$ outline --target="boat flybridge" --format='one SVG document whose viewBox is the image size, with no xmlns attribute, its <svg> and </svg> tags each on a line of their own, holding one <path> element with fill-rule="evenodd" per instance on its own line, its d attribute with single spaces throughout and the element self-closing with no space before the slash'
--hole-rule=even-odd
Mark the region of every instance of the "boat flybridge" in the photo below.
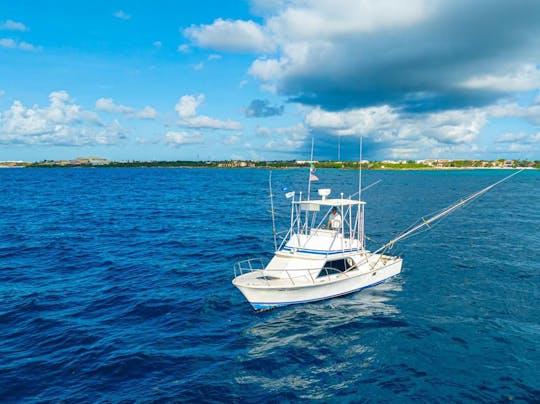
<svg viewBox="0 0 540 404">
<path fill-rule="evenodd" d="M 254 258 L 238 262 L 234 265 L 234 278 L 232 283 L 238 288 L 256 311 L 275 307 L 322 300 L 344 295 L 378 284 L 400 273 L 402 268 L 402 258 L 385 254 L 396 243 L 480 196 L 498 184 L 522 171 L 518 171 L 471 195 L 427 218 L 422 218 L 419 224 L 402 233 L 373 252 L 368 251 L 365 247 L 364 222 L 364 212 L 365 202 L 361 200 L 361 177 L 360 175 L 358 198 L 346 197 L 342 194 L 338 198 L 328 199 L 331 189 L 318 189 L 319 199 L 310 199 L 311 176 L 309 181 L 307 197 L 303 200 L 301 192 L 298 197 L 292 191 L 290 225 L 280 245 L 277 244 L 275 226 L 274 231 L 275 252 L 271 260 L 266 264 L 263 258 Z M 274 219 L 274 209 L 270 182 L 270 192 L 272 208 L 272 219 Z"/>
<path fill-rule="evenodd" d="M 235 266 L 235 276 L 233 283 L 256 310 L 266 309 L 279 306 L 322 300 L 350 293 L 379 283 L 401 272 L 402 261 L 400 257 L 366 251 L 364 236 L 364 201 L 343 197 L 328 199 L 331 189 L 318 189 L 320 199 L 302 200 L 302 193 L 298 198 L 292 197 L 290 226 L 281 244 L 276 250 L 272 259 L 265 266 L 264 259 L 256 258 L 238 262 Z"/>
</svg>

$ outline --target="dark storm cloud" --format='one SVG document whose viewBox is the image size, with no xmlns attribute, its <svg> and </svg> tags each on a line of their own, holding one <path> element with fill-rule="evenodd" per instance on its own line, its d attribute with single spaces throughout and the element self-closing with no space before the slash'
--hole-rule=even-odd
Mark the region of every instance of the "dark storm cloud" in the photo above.
<svg viewBox="0 0 540 404">
<path fill-rule="evenodd" d="M 324 161 L 358 161 L 360 154 L 360 144 L 359 137 L 353 136 L 338 136 L 327 133 L 323 131 L 312 130 L 311 135 L 316 141 L 314 145 L 314 156 L 315 160 Z M 364 137 L 362 143 L 362 160 L 372 160 L 385 158 L 389 156 L 387 149 L 388 145 L 384 143 L 377 143 L 368 137 Z M 311 137 L 306 142 L 305 150 L 307 150 L 306 155 L 309 156 L 309 148 L 311 144 Z"/>
<path fill-rule="evenodd" d="M 284 111 L 284 106 L 271 105 L 269 100 L 256 99 L 251 101 L 250 105 L 246 108 L 245 113 L 247 117 L 269 117 L 273 116 L 282 115 Z"/>
<path fill-rule="evenodd" d="M 536 65 L 540 64 L 540 0 L 501 1 L 487 0 L 473 1 L 459 1 L 441 2 L 438 9 L 424 21 L 411 26 L 371 33 L 355 33 L 335 39 L 322 51 L 314 46 L 307 47 L 306 56 L 307 63 L 287 69 L 277 82 L 278 91 L 294 101 L 312 105 L 319 105 L 328 110 L 336 110 L 385 104 L 402 107 L 407 110 L 417 112 L 452 109 L 491 104 L 500 98 L 513 92 L 512 88 L 466 85 L 472 79 L 489 75 L 502 76 L 510 74 L 525 64 Z"/>
</svg>

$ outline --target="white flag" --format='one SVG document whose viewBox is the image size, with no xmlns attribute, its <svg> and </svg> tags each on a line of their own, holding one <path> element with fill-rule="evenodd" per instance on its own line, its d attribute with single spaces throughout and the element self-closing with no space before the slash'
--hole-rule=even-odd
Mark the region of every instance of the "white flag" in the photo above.
<svg viewBox="0 0 540 404">
<path fill-rule="evenodd" d="M 287 199 L 288 199 L 294 196 L 295 195 L 295 191 L 292 191 L 285 194 L 285 195 Z"/>
</svg>

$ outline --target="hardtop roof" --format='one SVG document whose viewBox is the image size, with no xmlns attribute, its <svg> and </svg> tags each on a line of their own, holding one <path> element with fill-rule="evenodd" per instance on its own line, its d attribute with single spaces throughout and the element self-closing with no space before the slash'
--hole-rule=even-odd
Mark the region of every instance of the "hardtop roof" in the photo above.
<svg viewBox="0 0 540 404">
<path fill-rule="evenodd" d="M 360 205 L 364 205 L 365 203 L 364 201 L 360 201 L 347 198 L 335 198 L 331 199 L 321 199 L 309 200 L 295 201 L 292 203 L 301 205 L 308 204 L 322 206 L 343 206 Z"/>
</svg>

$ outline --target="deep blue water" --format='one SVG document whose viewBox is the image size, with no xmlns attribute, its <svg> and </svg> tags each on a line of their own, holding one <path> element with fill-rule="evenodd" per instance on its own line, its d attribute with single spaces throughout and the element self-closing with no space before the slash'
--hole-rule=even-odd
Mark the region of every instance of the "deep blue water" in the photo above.
<svg viewBox="0 0 540 404">
<path fill-rule="evenodd" d="M 266 169 L 5 169 L 0 171 L 0 402 L 77 402 L 160 401 L 271 402 L 319 400 L 323 402 L 448 402 L 540 401 L 540 171 L 527 171 L 503 183 L 472 204 L 455 212 L 435 227 L 394 247 L 405 260 L 402 274 L 381 285 L 342 298 L 256 313 L 231 284 L 233 262 L 254 256 L 268 256 L 273 248 Z M 498 170 L 470 171 L 367 171 L 363 178 L 365 186 L 380 179 L 381 183 L 365 192 L 367 234 L 375 240 L 386 241 L 419 219 L 511 173 Z M 307 176 L 303 170 L 277 170 L 272 173 L 280 224 L 288 221 L 287 201 L 280 190 L 283 186 L 301 191 Z M 357 188 L 356 172 L 319 169 L 320 186 L 351 194 Z"/>
</svg>

